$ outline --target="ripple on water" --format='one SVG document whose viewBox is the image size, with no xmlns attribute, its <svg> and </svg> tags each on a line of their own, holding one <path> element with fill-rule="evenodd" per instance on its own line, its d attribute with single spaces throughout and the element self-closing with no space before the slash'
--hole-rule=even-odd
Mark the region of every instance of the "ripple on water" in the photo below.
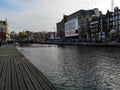
<svg viewBox="0 0 120 90">
<path fill-rule="evenodd" d="M 59 90 L 120 90 L 120 49 L 118 48 L 114 48 L 94 47 L 68 46 L 64 46 L 40 45 L 33 45 L 33 47 L 28 47 L 20 48 L 23 50 L 20 50 L 36 67 L 43 72 L 46 77 L 50 79 L 50 80 L 58 89 Z"/>
</svg>

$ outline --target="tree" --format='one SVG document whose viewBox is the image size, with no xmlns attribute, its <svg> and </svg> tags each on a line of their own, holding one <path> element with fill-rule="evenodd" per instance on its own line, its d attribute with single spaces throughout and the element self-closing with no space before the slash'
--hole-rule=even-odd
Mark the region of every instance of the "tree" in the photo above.
<svg viewBox="0 0 120 90">
<path fill-rule="evenodd" d="M 18 33 L 14 32 L 16 31 L 11 31 L 13 32 L 10 32 L 10 38 L 13 40 L 17 40 L 18 38 Z"/>
<path fill-rule="evenodd" d="M 27 33 L 23 31 L 24 32 L 19 32 L 19 36 L 21 39 L 25 39 L 27 37 Z"/>
</svg>

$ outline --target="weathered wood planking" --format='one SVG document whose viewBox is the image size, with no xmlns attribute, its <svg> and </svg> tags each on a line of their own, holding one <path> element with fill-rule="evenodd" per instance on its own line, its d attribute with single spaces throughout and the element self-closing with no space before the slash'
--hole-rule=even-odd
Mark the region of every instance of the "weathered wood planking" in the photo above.
<svg viewBox="0 0 120 90">
<path fill-rule="evenodd" d="M 17 50 L 15 46 L 11 45 L 6 45 L 8 46 L 5 46 L 1 48 L 0 49 L 0 90 L 56 90 L 56 89 L 51 83 L 37 68 L 28 60 Z"/>
</svg>

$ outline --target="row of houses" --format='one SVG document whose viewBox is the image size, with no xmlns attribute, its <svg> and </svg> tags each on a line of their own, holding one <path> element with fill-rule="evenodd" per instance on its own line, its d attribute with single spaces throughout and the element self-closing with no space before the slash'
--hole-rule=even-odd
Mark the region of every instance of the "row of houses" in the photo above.
<svg viewBox="0 0 120 90">
<path fill-rule="evenodd" d="M 71 39 L 87 42 L 114 42 L 112 41 L 116 42 L 119 42 L 120 40 L 120 11 L 119 7 L 115 7 L 113 12 L 112 12 L 108 10 L 106 13 L 107 14 L 102 14 L 102 12 L 97 9 L 99 8 L 95 8 L 90 10 L 80 10 L 70 15 L 64 15 L 62 20 L 60 21 L 62 22 L 57 23 L 57 36 L 59 39 L 66 40 L 73 40 Z"/>
<path fill-rule="evenodd" d="M 36 32 L 26 31 L 22 31 L 24 32 L 19 32 L 18 38 L 16 39 L 23 40 L 32 41 L 37 42 L 48 41 L 52 41 L 57 39 L 57 33 L 55 32 Z M 14 35 L 15 35 L 15 34 L 14 33 Z"/>
<path fill-rule="evenodd" d="M 18 40 L 25 40 L 38 42 L 43 41 L 53 41 L 57 39 L 57 33 L 55 32 L 35 32 L 27 31 L 19 32 L 19 34 L 14 31 L 11 31 L 9 34 L 8 29 L 8 24 L 7 19 L 3 21 L 2 19 L 0 22 L 0 43 L 3 42 L 11 41 Z"/>
</svg>

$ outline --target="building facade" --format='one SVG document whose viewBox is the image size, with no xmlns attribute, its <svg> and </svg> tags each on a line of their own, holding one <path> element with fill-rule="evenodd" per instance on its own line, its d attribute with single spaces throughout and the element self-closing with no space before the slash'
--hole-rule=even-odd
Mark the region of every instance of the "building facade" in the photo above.
<svg viewBox="0 0 120 90">
<path fill-rule="evenodd" d="M 113 16 L 113 24 L 114 34 L 112 35 L 112 39 L 116 41 L 116 42 L 120 42 L 120 11 L 119 7 L 115 7 L 114 9 Z"/>
<path fill-rule="evenodd" d="M 65 38 L 69 38 L 74 39 L 76 38 L 77 40 L 78 36 L 78 17 L 73 17 L 75 18 L 70 19 L 69 18 L 65 24 Z"/>
<path fill-rule="evenodd" d="M 79 21 L 79 29 L 80 27 L 79 32 L 79 39 L 83 41 L 91 41 L 91 32 L 90 29 L 91 31 L 90 27 L 90 23 L 93 18 L 98 17 L 99 17 L 101 13 L 102 12 L 97 9 L 99 8 L 97 8 L 90 10 L 86 10 L 83 14 Z"/>
<path fill-rule="evenodd" d="M 107 40 L 108 43 L 110 40 L 110 32 L 113 28 L 113 12 L 111 12 L 108 10 L 106 14 L 106 25 L 105 36 Z"/>
<path fill-rule="evenodd" d="M 65 36 L 65 24 L 67 16 L 65 15 L 64 14 L 62 21 L 58 23 L 57 23 L 56 27 L 57 25 L 57 38 L 63 40 Z"/>
<path fill-rule="evenodd" d="M 90 41 L 92 42 L 96 42 L 98 38 L 98 32 L 100 32 L 99 18 L 100 17 L 94 17 L 93 19 L 92 17 L 92 21 L 91 19 L 89 30 L 90 28 Z"/>
<path fill-rule="evenodd" d="M 119 7 L 115 7 L 113 12 L 112 12 L 108 10 L 106 13 L 107 14 L 101 14 L 103 13 L 96 8 L 91 10 L 80 10 L 72 14 L 67 16 L 66 19 L 66 21 L 62 23 L 62 25 L 59 24 L 60 26 L 56 28 L 60 29 L 59 28 L 61 25 L 64 31 L 64 38 L 72 40 L 73 39 L 77 39 L 81 41 L 86 42 L 86 41 L 89 42 L 120 42 L 120 11 Z"/>
<path fill-rule="evenodd" d="M 8 33 L 8 25 L 7 20 L 5 21 L 0 21 L 0 41 L 6 41 Z"/>
<path fill-rule="evenodd" d="M 72 39 L 76 40 L 74 39 L 85 41 L 87 40 L 87 42 L 90 38 L 90 32 L 89 28 L 90 22 L 93 17 L 98 17 L 100 15 L 100 11 L 96 8 L 95 9 L 89 10 L 80 10 L 74 13 L 63 18 L 63 20 L 61 22 L 57 23 L 57 29 L 58 37 L 68 39 Z"/>
</svg>

